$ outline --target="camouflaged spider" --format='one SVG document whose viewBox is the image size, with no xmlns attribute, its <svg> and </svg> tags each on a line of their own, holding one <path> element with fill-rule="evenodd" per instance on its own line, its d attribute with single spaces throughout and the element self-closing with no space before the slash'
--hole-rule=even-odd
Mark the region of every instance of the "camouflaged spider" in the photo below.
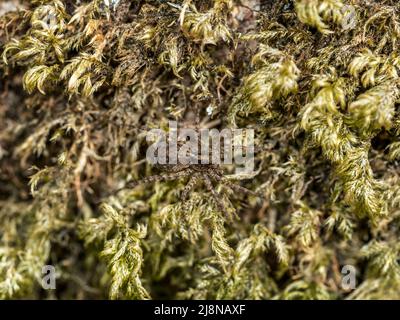
<svg viewBox="0 0 400 320">
<path fill-rule="evenodd" d="M 179 164 L 175 165 L 169 165 L 164 167 L 165 173 L 158 175 L 153 175 L 142 179 L 138 181 L 131 181 L 123 188 L 132 188 L 142 184 L 157 182 L 171 181 L 185 178 L 189 178 L 181 194 L 181 200 L 183 201 L 187 200 L 190 192 L 192 190 L 201 183 L 205 186 L 206 190 L 210 192 L 219 210 L 228 216 L 229 216 L 228 212 L 219 194 L 216 190 L 213 182 L 220 184 L 232 190 L 237 192 L 259 197 L 260 195 L 257 193 L 232 182 L 225 177 L 224 178 L 223 170 L 220 166 L 212 164 L 192 164 L 186 165 Z"/>
<path fill-rule="evenodd" d="M 142 184 L 171 181 L 188 178 L 185 186 L 181 194 L 181 200 L 185 203 L 189 196 L 190 191 L 201 184 L 202 184 L 211 195 L 216 205 L 220 211 L 229 216 L 228 211 L 225 206 L 219 193 L 216 189 L 215 184 L 218 184 L 233 191 L 244 194 L 260 197 L 262 195 L 234 183 L 226 177 L 225 178 L 222 165 L 213 163 L 203 163 L 202 158 L 203 160 L 204 155 L 190 153 L 190 157 L 195 159 L 194 163 L 185 164 L 181 163 L 171 164 L 156 164 L 155 167 L 160 169 L 163 173 L 146 177 L 137 181 L 131 181 L 126 184 L 126 186 L 118 190 L 132 188 Z M 197 120 L 194 128 L 199 133 L 199 120 Z M 200 150 L 201 146 L 200 144 L 198 150 Z"/>
</svg>

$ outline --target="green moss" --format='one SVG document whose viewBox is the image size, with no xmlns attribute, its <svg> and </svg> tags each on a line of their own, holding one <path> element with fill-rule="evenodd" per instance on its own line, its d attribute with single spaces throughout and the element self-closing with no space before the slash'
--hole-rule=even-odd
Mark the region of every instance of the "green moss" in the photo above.
<svg viewBox="0 0 400 320">
<path fill-rule="evenodd" d="M 399 298 L 400 274 L 400 219 L 399 123 L 399 68 L 400 6 L 398 1 L 328 0 L 237 1 L 230 0 L 138 1 L 119 0 L 114 6 L 105 1 L 42 0 L 19 1 L 17 11 L 0 12 L 0 225 L 0 298 L 93 298 L 134 299 L 160 298 L 213 299 L 378 299 Z M 225 166 L 223 180 L 213 168 L 200 175 L 177 175 L 146 162 L 146 129 L 165 128 L 170 119 L 186 126 L 195 126 L 198 113 L 203 126 L 221 129 L 234 127 L 255 129 L 256 173 L 250 176 L 236 176 L 232 166 Z M 42 265 L 55 265 L 58 274 L 56 291 L 45 291 L 40 286 Z M 353 265 L 357 271 L 357 288 L 350 292 L 341 286 L 342 265 Z"/>
</svg>

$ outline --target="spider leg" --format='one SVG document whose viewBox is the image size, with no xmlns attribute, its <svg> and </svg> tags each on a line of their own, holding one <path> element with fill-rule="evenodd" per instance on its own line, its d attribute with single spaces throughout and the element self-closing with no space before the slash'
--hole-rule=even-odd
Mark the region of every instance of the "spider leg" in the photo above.
<svg viewBox="0 0 400 320">
<path fill-rule="evenodd" d="M 263 198 L 264 196 L 261 194 L 248 189 L 237 184 L 233 183 L 229 180 L 227 179 L 221 178 L 221 182 L 230 188 L 234 191 L 236 191 L 240 193 L 245 193 L 245 194 Z"/>
<path fill-rule="evenodd" d="M 194 185 L 197 183 L 199 176 L 198 174 L 194 174 L 189 180 L 185 187 L 184 187 L 181 198 L 183 199 L 181 200 L 187 200 L 189 192 L 193 189 Z"/>
<path fill-rule="evenodd" d="M 207 174 L 203 174 L 204 182 L 207 189 L 212 195 L 213 198 L 218 207 L 219 210 L 227 216 L 227 218 L 231 219 L 232 218 L 231 216 L 226 209 L 226 208 L 220 197 L 220 195 L 216 192 L 208 175 Z"/>
<path fill-rule="evenodd" d="M 175 173 L 189 169 L 190 166 L 185 164 L 178 164 L 174 165 L 170 165 L 166 166 L 165 165 L 158 167 L 163 170 L 164 170 L 168 173 Z"/>
<path fill-rule="evenodd" d="M 155 175 L 147 177 L 138 181 L 132 181 L 133 185 L 133 187 L 137 186 L 140 182 L 140 184 L 145 184 L 155 182 L 164 182 L 169 181 L 176 180 L 183 177 L 189 176 L 192 172 L 192 170 L 182 170 L 184 171 L 179 171 L 170 173 L 166 173 L 161 175 Z"/>
<path fill-rule="evenodd" d="M 224 185 L 228 186 L 230 188 L 234 191 L 236 191 L 240 193 L 244 193 L 250 195 L 263 198 L 265 196 L 261 194 L 253 191 L 234 183 L 227 179 L 222 176 L 221 175 L 211 171 L 209 174 L 212 178 Z"/>
<path fill-rule="evenodd" d="M 208 170 L 207 173 L 208 176 L 219 182 L 223 181 L 222 180 L 222 172 L 214 170 Z"/>
<path fill-rule="evenodd" d="M 180 178 L 189 176 L 192 172 L 192 170 L 187 169 L 189 170 L 186 170 L 159 175 L 155 175 L 144 178 L 139 180 L 133 181 L 128 182 L 125 186 L 114 191 L 113 194 L 115 194 L 122 190 L 130 188 L 134 188 L 139 185 L 141 184 L 145 184 L 155 182 L 162 182 L 176 180 Z"/>
<path fill-rule="evenodd" d="M 199 178 L 199 174 L 195 173 L 189 180 L 184 189 L 181 196 L 182 204 L 182 209 L 185 213 L 189 212 L 189 201 L 186 201 L 188 197 L 189 192 L 193 189 L 194 186 L 197 182 Z M 190 225 L 189 222 L 188 216 L 187 215 L 186 220 L 188 223 L 187 228 L 188 226 L 188 238 L 189 242 L 192 242 L 191 236 L 192 230 Z"/>
</svg>

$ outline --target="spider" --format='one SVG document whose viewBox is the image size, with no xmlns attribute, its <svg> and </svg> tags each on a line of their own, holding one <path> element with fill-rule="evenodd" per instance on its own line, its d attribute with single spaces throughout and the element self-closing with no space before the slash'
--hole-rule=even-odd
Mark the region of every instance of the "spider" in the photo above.
<svg viewBox="0 0 400 320">
<path fill-rule="evenodd" d="M 180 197 L 184 204 L 189 197 L 190 192 L 197 186 L 202 184 L 211 195 L 219 211 L 220 211 L 229 217 L 228 211 L 223 202 L 220 194 L 216 190 L 215 184 L 219 184 L 226 188 L 239 193 L 258 197 L 262 197 L 262 195 L 232 182 L 231 180 L 224 176 L 223 166 L 220 164 L 209 163 L 205 164 L 201 160 L 204 156 L 197 154 L 190 154 L 190 157 L 194 157 L 196 159 L 195 163 L 185 164 L 180 163 L 174 164 L 155 165 L 163 172 L 160 174 L 154 175 L 135 181 L 129 181 L 124 187 L 117 190 L 114 193 L 124 189 L 133 188 L 139 185 L 157 182 L 175 181 L 182 179 L 188 179 L 181 193 Z M 196 121 L 194 128 L 199 133 L 200 120 L 199 122 L 199 114 L 197 114 Z M 201 150 L 201 143 L 200 144 L 198 150 Z"/>
<path fill-rule="evenodd" d="M 129 181 L 126 186 L 120 189 L 134 188 L 139 185 L 156 182 L 162 182 L 178 180 L 184 178 L 188 178 L 188 181 L 183 189 L 180 197 L 182 201 L 187 200 L 191 191 L 197 186 L 202 183 L 211 195 L 219 210 L 229 217 L 228 211 L 225 206 L 220 195 L 215 189 L 214 182 L 222 185 L 230 189 L 239 193 L 260 197 L 260 194 L 232 182 L 224 176 L 222 166 L 211 164 L 191 164 L 187 165 L 177 164 L 178 165 L 173 165 L 160 175 L 153 175 L 142 179 L 138 181 Z"/>
</svg>

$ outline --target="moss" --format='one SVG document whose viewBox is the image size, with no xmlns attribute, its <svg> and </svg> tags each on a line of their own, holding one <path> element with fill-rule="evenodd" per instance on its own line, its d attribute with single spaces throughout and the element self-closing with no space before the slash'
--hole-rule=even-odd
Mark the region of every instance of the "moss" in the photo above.
<svg viewBox="0 0 400 320">
<path fill-rule="evenodd" d="M 394 0 L 282 0 L 278 1 L 190 0 L 122 0 L 118 1 L 20 0 L 0 6 L 0 230 L 0 298 L 93 298 L 134 299 L 160 298 L 213 299 L 378 299 L 399 298 L 400 275 L 399 216 L 400 193 L 399 150 L 399 3 Z M 233 166 L 225 166 L 222 172 L 210 166 L 195 174 L 191 170 L 171 172 L 162 166 L 153 166 L 145 161 L 147 129 L 165 128 L 171 119 L 186 127 L 198 127 L 197 117 L 206 128 L 247 128 L 256 131 L 255 174 L 235 175 Z M 44 291 L 40 285 L 42 265 L 53 264 L 58 274 L 56 291 Z M 342 287 L 341 267 L 352 264 L 357 270 L 357 288 L 351 292 Z"/>
</svg>

